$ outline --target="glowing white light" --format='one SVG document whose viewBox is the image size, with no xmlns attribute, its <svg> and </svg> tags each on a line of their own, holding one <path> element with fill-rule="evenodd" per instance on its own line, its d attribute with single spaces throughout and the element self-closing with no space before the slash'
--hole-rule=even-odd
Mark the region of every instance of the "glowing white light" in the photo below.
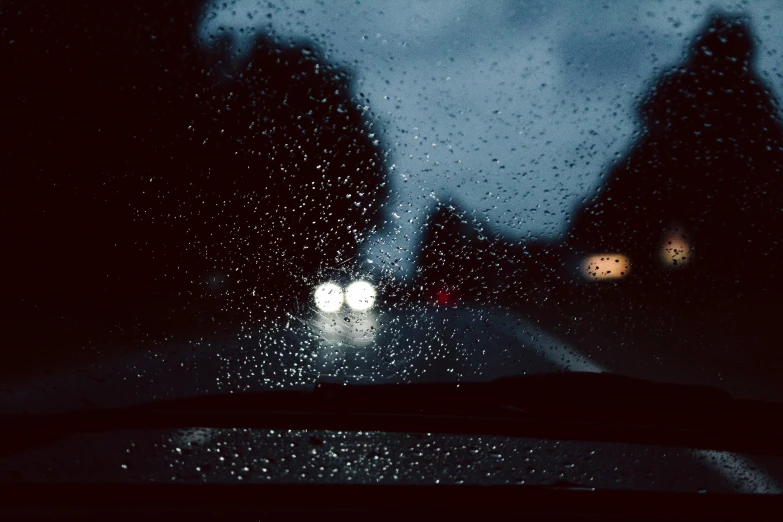
<svg viewBox="0 0 783 522">
<path fill-rule="evenodd" d="M 360 311 L 370 309 L 374 304 L 376 296 L 376 291 L 373 285 L 365 281 L 356 281 L 347 287 L 346 292 L 346 299 L 347 303 L 352 309 Z"/>
<path fill-rule="evenodd" d="M 314 295 L 315 306 L 323 312 L 334 312 L 340 309 L 343 303 L 344 297 L 342 289 L 334 283 L 328 283 L 320 284 L 315 290 Z"/>
</svg>

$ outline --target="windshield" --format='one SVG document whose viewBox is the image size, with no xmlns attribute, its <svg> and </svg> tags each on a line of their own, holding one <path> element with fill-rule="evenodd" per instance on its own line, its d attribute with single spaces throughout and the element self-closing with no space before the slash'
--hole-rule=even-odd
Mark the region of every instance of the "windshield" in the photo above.
<svg viewBox="0 0 783 522">
<path fill-rule="evenodd" d="M 0 167 L 6 180 L 0 210 L 4 234 L 0 413 L 111 407 L 199 395 L 310 387 L 323 380 L 356 383 L 462 382 L 547 372 L 611 372 L 658 381 L 717 386 L 740 398 L 783 401 L 776 305 L 780 297 L 783 137 L 781 122 L 783 11 L 776 2 L 477 2 L 204 2 L 196 0 L 118 2 L 82 1 L 78 6 L 27 0 L 0 5 L 0 129 Z"/>
</svg>

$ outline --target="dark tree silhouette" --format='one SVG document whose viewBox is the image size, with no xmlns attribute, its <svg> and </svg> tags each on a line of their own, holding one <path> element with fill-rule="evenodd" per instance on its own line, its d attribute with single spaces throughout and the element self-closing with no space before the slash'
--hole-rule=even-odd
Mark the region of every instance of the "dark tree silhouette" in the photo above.
<svg viewBox="0 0 783 522">
<path fill-rule="evenodd" d="M 753 70 L 753 46 L 748 23 L 741 18 L 714 14 L 693 42 L 684 63 L 670 70 L 652 84 L 640 107 L 642 125 L 641 136 L 615 168 L 609 171 L 598 195 L 577 210 L 563 242 L 530 241 L 525 245 L 473 245 L 474 252 L 504 251 L 493 262 L 525 266 L 526 277 L 515 282 L 522 292 L 544 283 L 560 293 L 562 301 L 573 300 L 579 307 L 582 291 L 579 260 L 591 253 L 616 253 L 628 256 L 632 267 L 626 278 L 616 284 L 625 294 L 664 299 L 687 290 L 691 298 L 704 300 L 748 294 L 767 294 L 779 288 L 781 257 L 779 234 L 783 204 L 783 134 L 776 101 Z M 449 250 L 447 238 L 440 232 L 439 246 L 424 245 L 422 259 L 425 265 L 436 262 L 431 251 L 440 249 L 446 257 L 455 257 L 459 252 Z M 463 267 L 470 265 L 470 255 L 461 254 Z"/>
<path fill-rule="evenodd" d="M 428 301 L 448 305 L 456 303 L 464 295 L 470 300 L 479 300 L 490 297 L 491 290 L 487 288 L 488 276 L 497 258 L 489 242 L 480 244 L 478 230 L 453 206 L 443 206 L 436 209 L 428 221 L 422 237 L 422 248 L 417 257 L 417 266 L 419 282 L 424 284 L 423 295 Z"/>
<path fill-rule="evenodd" d="M 47 317 L 82 317 L 147 332 L 151 327 L 140 318 L 150 315 L 160 323 L 173 314 L 203 309 L 212 318 L 216 309 L 269 314 L 289 309 L 306 297 L 321 270 L 350 259 L 369 228 L 377 224 L 386 194 L 384 157 L 371 125 L 352 99 L 350 72 L 325 62 L 315 47 L 259 38 L 248 58 L 230 56 L 224 35 L 200 40 L 196 31 L 202 12 L 199 2 L 190 0 L 127 2 L 41 2 L 24 0 L 4 2 L 0 8 L 0 63 L 4 69 L 0 86 L 0 167 L 5 185 L 0 206 L 3 240 L 2 271 L 6 277 L 1 302 L 4 319 L 39 319 Z"/>
<path fill-rule="evenodd" d="M 424 292 L 416 297 L 443 304 L 468 303 L 474 302 L 486 305 L 510 304 L 515 306 L 538 297 L 547 290 L 549 270 L 539 265 L 542 259 L 551 257 L 544 243 L 536 241 L 529 244 L 521 243 L 513 244 L 469 216 L 459 202 L 454 201 L 449 204 L 438 207 L 428 221 L 423 235 L 422 247 L 417 257 L 417 280 L 414 286 Z"/>
<path fill-rule="evenodd" d="M 662 362 L 668 357 L 682 368 L 701 368 L 710 379 L 727 368 L 746 368 L 749 375 L 778 375 L 783 362 L 777 322 L 783 263 L 780 235 L 783 204 L 783 129 L 776 100 L 754 71 L 753 40 L 749 24 L 744 18 L 715 13 L 693 40 L 684 61 L 654 81 L 639 105 L 641 124 L 639 139 L 608 173 L 597 195 L 575 210 L 573 221 L 563 240 L 515 242 L 494 238 L 482 241 L 451 211 L 444 209 L 433 219 L 420 258 L 421 287 L 432 288 L 445 284 L 463 289 L 463 298 L 481 303 L 501 303 L 517 308 L 600 363 L 629 371 L 633 360 Z M 583 262 L 593 254 L 611 254 L 610 266 L 586 272 Z M 623 277 L 595 281 L 601 269 Z"/>
<path fill-rule="evenodd" d="M 753 69 L 753 42 L 748 23 L 741 18 L 714 14 L 691 45 L 686 61 L 657 79 L 640 106 L 642 137 L 609 175 L 598 197 L 577 212 L 567 240 L 568 247 L 581 252 L 618 252 L 628 255 L 633 263 L 632 278 L 647 287 L 649 295 L 655 287 L 664 292 L 688 288 L 693 297 L 721 298 L 737 294 L 763 292 L 779 287 L 781 262 L 779 237 L 783 204 L 783 134 L 776 101 Z"/>
</svg>

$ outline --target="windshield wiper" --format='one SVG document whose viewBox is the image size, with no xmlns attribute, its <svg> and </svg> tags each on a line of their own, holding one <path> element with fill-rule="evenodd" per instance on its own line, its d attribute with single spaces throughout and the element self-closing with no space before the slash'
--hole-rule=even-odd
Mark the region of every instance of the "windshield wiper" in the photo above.
<svg viewBox="0 0 783 522">
<path fill-rule="evenodd" d="M 783 405 L 736 399 L 718 388 L 660 383 L 606 373 L 580 373 L 573 372 L 501 378 L 483 383 L 352 385 L 322 383 L 307 391 L 272 391 L 199 397 L 113 409 L 7 417 L 1 421 L 4 428 L 0 434 L 0 455 L 42 445 L 69 435 L 120 430 L 169 429 L 191 427 L 371 431 L 496 435 L 531 438 L 649 444 L 771 455 L 783 454 Z"/>
</svg>

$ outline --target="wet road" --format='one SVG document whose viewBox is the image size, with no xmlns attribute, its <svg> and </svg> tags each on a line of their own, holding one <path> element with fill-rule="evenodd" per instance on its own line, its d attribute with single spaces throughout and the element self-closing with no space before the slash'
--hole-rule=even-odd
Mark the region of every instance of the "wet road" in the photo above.
<svg viewBox="0 0 783 522">
<path fill-rule="evenodd" d="M 308 388 L 321 379 L 368 383 L 488 380 L 508 375 L 560 371 L 608 371 L 661 381 L 719 385 L 736 395 L 752 387 L 773 387 L 775 383 L 762 383 L 740 366 L 733 369 L 722 361 L 695 361 L 684 352 L 678 361 L 675 353 L 661 359 L 659 346 L 645 346 L 643 341 L 613 350 L 596 342 L 585 347 L 571 345 L 513 311 L 499 308 L 451 308 L 409 304 L 362 312 L 319 312 L 314 309 L 262 326 L 245 326 L 216 335 L 170 343 L 146 352 L 130 352 L 124 356 L 53 373 L 45 377 L 1 384 L 0 412 L 60 410 L 93 406 L 114 406 L 204 394 L 224 393 L 283 388 Z"/>
<path fill-rule="evenodd" d="M 115 360 L 98 363 L 76 370 L 64 371 L 30 382 L 5 385 L 0 406 L 3 412 L 57 410 L 98 406 L 114 406 L 200 394 L 238 392 L 280 388 L 306 388 L 320 380 L 373 383 L 475 380 L 487 380 L 507 375 L 565 370 L 582 371 L 618 371 L 635 374 L 652 367 L 636 356 L 613 368 L 591 360 L 514 312 L 502 309 L 437 308 L 414 305 L 362 313 L 348 312 L 320 313 L 314 311 L 302 316 L 291 316 L 274 325 L 255 328 L 247 327 L 210 338 L 195 339 L 144 354 L 136 353 Z M 722 452 L 693 451 L 691 456 L 711 469 L 733 490 L 780 493 L 781 478 L 744 456 Z"/>
<path fill-rule="evenodd" d="M 601 371 L 602 367 L 588 360 L 576 351 L 511 312 L 498 309 L 439 308 L 410 305 L 367 312 L 341 312 L 325 313 L 312 310 L 301 316 L 292 315 L 272 325 L 245 327 L 219 335 L 169 344 L 146 353 L 134 352 L 122 357 L 50 374 L 46 377 L 4 384 L 0 405 L 3 411 L 46 411 L 94 406 L 112 406 L 194 395 L 310 386 L 321 379 L 363 383 L 487 380 L 506 375 L 564 370 Z"/>
</svg>

